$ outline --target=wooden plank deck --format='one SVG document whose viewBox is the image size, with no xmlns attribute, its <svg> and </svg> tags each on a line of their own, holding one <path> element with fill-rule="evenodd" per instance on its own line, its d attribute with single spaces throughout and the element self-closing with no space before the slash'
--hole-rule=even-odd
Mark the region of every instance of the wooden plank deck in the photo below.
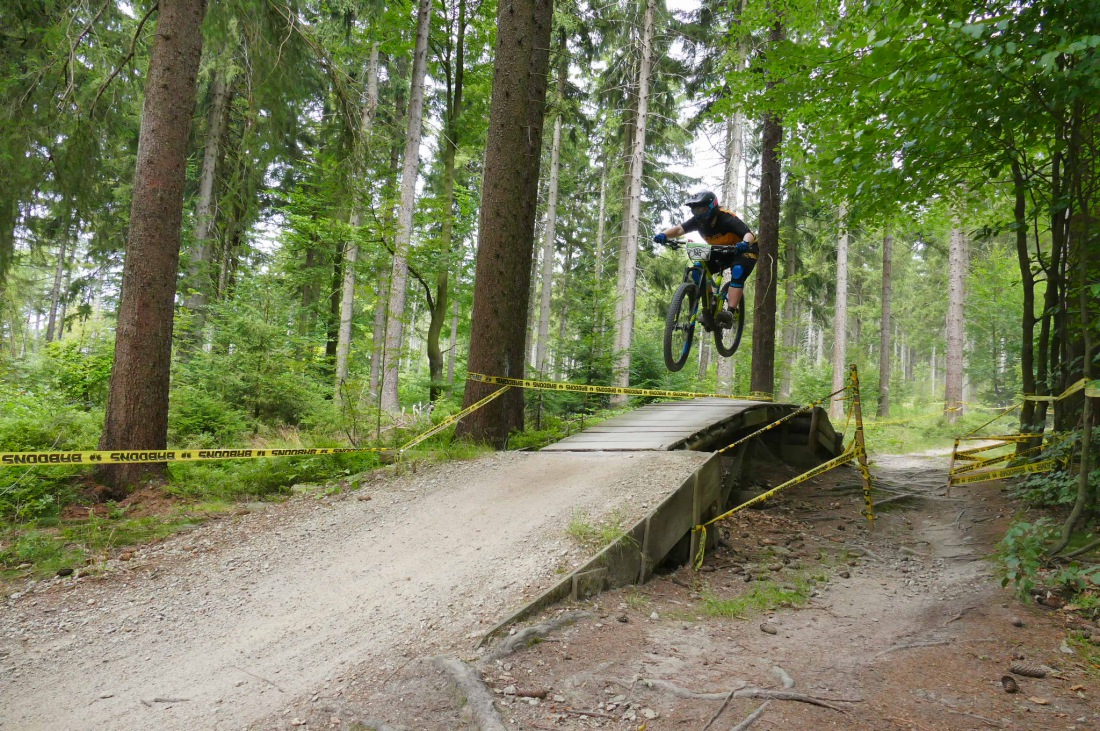
<svg viewBox="0 0 1100 731">
<path fill-rule="evenodd" d="M 592 427 L 545 448 L 541 451 L 664 451 L 676 448 L 702 432 L 754 410 L 763 409 L 758 423 L 766 422 L 769 407 L 787 406 L 766 402 L 713 398 L 696 399 L 650 404 Z M 745 422 L 757 422 L 755 418 Z"/>
</svg>

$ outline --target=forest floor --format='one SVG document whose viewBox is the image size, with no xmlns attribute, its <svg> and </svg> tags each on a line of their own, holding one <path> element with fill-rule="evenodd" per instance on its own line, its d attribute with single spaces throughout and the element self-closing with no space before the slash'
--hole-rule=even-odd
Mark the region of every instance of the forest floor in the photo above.
<svg viewBox="0 0 1100 731">
<path fill-rule="evenodd" d="M 133 729 L 475 729 L 488 721 L 474 691 L 458 689 L 438 658 L 465 660 L 476 672 L 474 686 L 488 691 L 505 729 L 667 729 L 716 729 L 778 729 L 827 728 L 926 731 L 969 729 L 1092 729 L 1100 727 L 1100 646 L 1081 638 L 1099 630 L 1070 608 L 1019 603 L 994 577 L 990 555 L 1016 508 L 993 482 L 943 492 L 948 458 L 942 454 L 877 457 L 872 469 L 883 485 L 916 495 L 881 506 L 873 533 L 858 513 L 862 503 L 855 472 L 839 469 L 724 523 L 724 540 L 698 573 L 685 566 L 650 582 L 547 611 L 530 625 L 581 610 L 577 621 L 497 660 L 475 646 L 488 627 L 587 557 L 565 532 L 581 510 L 592 523 L 612 515 L 629 523 L 707 456 L 682 452 L 641 455 L 572 455 L 569 463 L 545 455 L 509 453 L 397 475 L 384 470 L 355 493 L 317 494 L 211 523 L 143 550 L 94 577 L 46 580 L 7 595 L 0 625 L 0 729 Z M 794 472 L 780 467 L 753 476 L 775 484 Z M 1043 679 L 1011 674 L 1013 664 L 1039 668 Z M 1011 695 L 1001 684 L 1008 674 L 1019 690 Z"/>
</svg>

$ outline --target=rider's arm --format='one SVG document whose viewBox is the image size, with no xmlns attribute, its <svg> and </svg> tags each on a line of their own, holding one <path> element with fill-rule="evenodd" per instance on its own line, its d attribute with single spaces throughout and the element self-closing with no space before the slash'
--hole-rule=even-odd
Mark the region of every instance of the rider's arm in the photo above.
<svg viewBox="0 0 1100 731">
<path fill-rule="evenodd" d="M 684 228 L 680 224 L 671 228 L 667 229 L 663 232 L 668 238 L 675 238 L 683 236 L 686 232 Z"/>
</svg>

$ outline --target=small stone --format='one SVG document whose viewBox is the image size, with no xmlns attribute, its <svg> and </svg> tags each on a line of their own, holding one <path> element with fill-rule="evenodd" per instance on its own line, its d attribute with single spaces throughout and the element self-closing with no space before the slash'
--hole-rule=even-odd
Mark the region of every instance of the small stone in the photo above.
<svg viewBox="0 0 1100 731">
<path fill-rule="evenodd" d="M 553 701 L 561 703 L 565 702 L 565 697 L 561 695 L 557 694 L 552 697 Z"/>
<path fill-rule="evenodd" d="M 360 501 L 370 501 L 372 498 L 372 496 L 368 494 L 366 495 L 361 495 L 356 498 Z"/>
<path fill-rule="evenodd" d="M 846 571 L 842 571 L 838 573 L 840 577 L 845 579 L 849 579 L 851 576 L 850 572 Z"/>
<path fill-rule="evenodd" d="M 70 576 L 74 572 L 73 568 L 66 567 L 58 570 L 56 575 L 60 577 L 65 577 Z"/>
<path fill-rule="evenodd" d="M 1016 627 L 1024 627 L 1025 625 L 1024 621 L 1018 617 L 1012 617 L 1011 624 Z"/>
<path fill-rule="evenodd" d="M 760 630 L 766 634 L 775 635 L 777 634 L 777 629 L 769 624 L 765 623 L 760 625 Z"/>
<path fill-rule="evenodd" d="M 659 616 L 657 612 L 655 611 L 650 614 L 650 619 L 653 620 L 658 620 Z"/>
<path fill-rule="evenodd" d="M 1038 705 L 1049 705 L 1049 700 L 1044 698 L 1038 697 L 1028 697 L 1029 701 Z"/>
<path fill-rule="evenodd" d="M 641 715 L 647 719 L 652 720 L 658 718 L 659 714 L 655 711 L 648 708 L 644 708 L 640 710 Z"/>
<path fill-rule="evenodd" d="M 134 555 L 131 551 L 124 551 L 117 557 L 121 561 L 129 561 L 133 559 Z"/>
<path fill-rule="evenodd" d="M 629 621 L 629 617 L 625 614 L 621 615 L 616 619 L 621 623 L 628 623 Z"/>
<path fill-rule="evenodd" d="M 502 689 L 503 694 L 508 695 L 516 695 L 517 691 L 517 687 L 514 685 L 509 685 Z"/>
</svg>

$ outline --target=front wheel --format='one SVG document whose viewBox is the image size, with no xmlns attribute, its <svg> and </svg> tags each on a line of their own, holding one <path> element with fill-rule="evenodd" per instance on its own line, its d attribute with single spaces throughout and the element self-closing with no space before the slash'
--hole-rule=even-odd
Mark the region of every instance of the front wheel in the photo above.
<svg viewBox="0 0 1100 731">
<path fill-rule="evenodd" d="M 735 310 L 730 311 L 734 318 L 732 326 L 720 326 L 715 329 L 714 334 L 715 346 L 718 353 L 724 357 L 732 356 L 737 350 L 741 341 L 744 324 L 744 300 L 742 299 Z"/>
<path fill-rule="evenodd" d="M 697 304 L 697 290 L 694 282 L 683 282 L 674 294 L 667 313 L 665 326 L 663 351 L 665 363 L 669 371 L 676 372 L 681 370 L 687 360 L 693 340 L 695 325 L 694 314 Z"/>
</svg>

